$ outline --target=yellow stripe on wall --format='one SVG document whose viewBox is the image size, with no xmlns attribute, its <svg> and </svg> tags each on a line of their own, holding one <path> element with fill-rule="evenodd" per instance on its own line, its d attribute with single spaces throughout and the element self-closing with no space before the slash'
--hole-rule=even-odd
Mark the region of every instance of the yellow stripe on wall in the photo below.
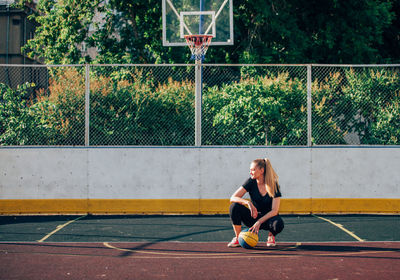
<svg viewBox="0 0 400 280">
<path fill-rule="evenodd" d="M 88 209 L 87 204 L 87 200 L 81 199 L 2 199 L 0 202 L 0 214 L 40 214 L 63 213 L 67 214 L 78 213 L 86 213 Z"/>
<path fill-rule="evenodd" d="M 20 199 L 4 199 L 0 201 L 0 214 L 6 215 L 17 214 L 80 214 L 84 213 L 99 214 L 228 214 L 230 204 L 228 199 L 118 199 Z M 334 199 L 282 199 L 280 213 L 285 214 L 324 213 L 400 213 L 400 199 Z"/>
<path fill-rule="evenodd" d="M 337 212 L 352 213 L 400 213 L 400 199 L 350 199 L 344 198 L 342 199 L 312 199 L 312 209 L 314 213 L 333 213 Z"/>
</svg>

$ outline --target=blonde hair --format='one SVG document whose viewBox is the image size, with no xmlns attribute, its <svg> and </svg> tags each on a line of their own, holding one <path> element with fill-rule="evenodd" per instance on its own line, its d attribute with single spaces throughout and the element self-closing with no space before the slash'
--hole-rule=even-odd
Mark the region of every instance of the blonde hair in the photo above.
<svg viewBox="0 0 400 280">
<path fill-rule="evenodd" d="M 260 169 L 263 168 L 264 170 L 264 179 L 267 189 L 269 196 L 273 198 L 277 192 L 279 187 L 278 179 L 279 179 L 278 175 L 276 173 L 273 168 L 269 159 L 265 158 L 266 159 L 257 159 L 252 162 Z"/>
</svg>

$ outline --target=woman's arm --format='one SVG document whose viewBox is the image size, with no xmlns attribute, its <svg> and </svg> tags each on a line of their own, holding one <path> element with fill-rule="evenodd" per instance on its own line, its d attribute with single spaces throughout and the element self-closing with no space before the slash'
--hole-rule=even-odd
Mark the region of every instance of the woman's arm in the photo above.
<svg viewBox="0 0 400 280">
<path fill-rule="evenodd" d="M 230 200 L 231 203 L 235 203 L 234 202 L 244 205 L 247 205 L 248 201 L 242 198 L 247 191 L 242 187 L 243 186 L 239 187 L 231 197 Z"/>
<path fill-rule="evenodd" d="M 269 219 L 277 215 L 278 215 L 279 211 L 280 203 L 280 197 L 276 197 L 278 198 L 273 198 L 272 204 L 272 208 L 270 212 L 269 212 L 258 220 L 260 223 L 261 224 L 268 220 Z"/>
<path fill-rule="evenodd" d="M 278 215 L 279 211 L 280 203 L 280 197 L 275 197 L 277 198 L 273 198 L 272 204 L 272 208 L 270 212 L 269 212 L 258 220 L 250 229 L 251 232 L 254 232 L 258 234 L 259 228 L 261 225 L 263 223 L 269 219 L 277 215 Z"/>
<path fill-rule="evenodd" d="M 246 206 L 250 209 L 251 213 L 252 218 L 256 218 L 258 214 L 257 211 L 256 207 L 252 204 L 252 202 L 242 198 L 247 191 L 242 185 L 241 187 L 239 187 L 231 197 L 230 200 L 231 203 L 238 203 L 242 205 Z"/>
</svg>

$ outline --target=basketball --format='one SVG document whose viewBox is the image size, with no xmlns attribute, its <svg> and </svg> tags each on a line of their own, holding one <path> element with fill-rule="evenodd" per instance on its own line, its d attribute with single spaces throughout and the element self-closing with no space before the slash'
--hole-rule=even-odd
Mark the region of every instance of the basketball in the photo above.
<svg viewBox="0 0 400 280">
<path fill-rule="evenodd" d="M 246 249 L 250 249 L 255 247 L 257 245 L 258 241 L 258 235 L 247 230 L 243 230 L 239 235 L 238 241 L 239 241 L 240 246 Z"/>
</svg>

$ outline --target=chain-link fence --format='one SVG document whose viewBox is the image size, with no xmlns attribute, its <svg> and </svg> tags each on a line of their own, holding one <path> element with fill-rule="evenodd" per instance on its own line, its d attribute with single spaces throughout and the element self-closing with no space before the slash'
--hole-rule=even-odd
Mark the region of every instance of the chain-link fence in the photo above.
<svg viewBox="0 0 400 280">
<path fill-rule="evenodd" d="M 307 145 L 307 92 L 306 88 L 307 76 L 307 68 L 303 66 L 221 66 L 203 66 L 203 95 L 202 144 L 207 145 Z"/>
<path fill-rule="evenodd" d="M 338 144 L 373 145 L 400 145 L 400 65 L 364 66 L 366 65 L 329 67 L 322 65 L 312 66 L 312 96 L 313 104 L 311 113 L 312 117 L 313 143 L 320 145 Z"/>
<path fill-rule="evenodd" d="M 0 145 L 113 146 L 129 145 L 142 146 L 217 146 L 284 145 L 299 146 L 322 145 L 400 145 L 400 65 L 247 65 L 219 65 L 203 64 L 202 66 L 175 64 L 171 65 L 74 65 L 54 66 L 32 65 L 0 65 Z M 196 112 L 196 108 L 201 108 L 200 118 Z"/>
</svg>

